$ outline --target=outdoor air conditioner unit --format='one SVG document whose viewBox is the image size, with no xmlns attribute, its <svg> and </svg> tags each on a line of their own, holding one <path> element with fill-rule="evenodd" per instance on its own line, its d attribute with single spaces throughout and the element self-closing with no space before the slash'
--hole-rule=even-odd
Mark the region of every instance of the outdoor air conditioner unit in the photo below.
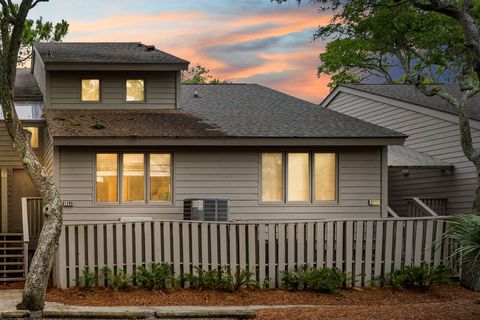
<svg viewBox="0 0 480 320">
<path fill-rule="evenodd" d="M 228 212 L 229 200 L 222 198 L 194 198 L 190 199 L 184 199 L 184 220 L 211 221 L 229 221 Z"/>
</svg>

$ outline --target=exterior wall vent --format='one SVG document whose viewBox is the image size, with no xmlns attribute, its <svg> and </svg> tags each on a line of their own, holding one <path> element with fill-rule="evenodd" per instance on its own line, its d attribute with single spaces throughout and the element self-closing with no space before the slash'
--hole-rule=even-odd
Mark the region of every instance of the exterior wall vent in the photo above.
<svg viewBox="0 0 480 320">
<path fill-rule="evenodd" d="M 222 198 L 194 198 L 190 199 L 184 199 L 184 220 L 209 221 L 228 221 L 229 219 L 228 214 L 229 200 Z"/>
</svg>

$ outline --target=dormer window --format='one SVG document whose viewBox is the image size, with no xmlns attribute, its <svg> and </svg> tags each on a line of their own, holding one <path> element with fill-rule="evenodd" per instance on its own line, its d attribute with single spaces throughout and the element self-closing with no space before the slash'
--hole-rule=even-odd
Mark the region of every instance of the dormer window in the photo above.
<svg viewBox="0 0 480 320">
<path fill-rule="evenodd" d="M 144 80 L 142 79 L 127 79 L 126 82 L 126 101 L 129 102 L 141 102 L 145 101 L 145 91 Z"/>
<path fill-rule="evenodd" d="M 87 102 L 99 102 L 100 100 L 100 79 L 82 79 L 81 98 L 82 101 Z"/>
</svg>

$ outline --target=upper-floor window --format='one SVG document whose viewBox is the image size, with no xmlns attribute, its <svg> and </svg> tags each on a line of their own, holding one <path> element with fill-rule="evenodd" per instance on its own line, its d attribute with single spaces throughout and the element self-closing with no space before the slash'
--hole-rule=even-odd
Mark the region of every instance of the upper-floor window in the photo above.
<svg viewBox="0 0 480 320">
<path fill-rule="evenodd" d="M 334 201 L 337 199 L 337 166 L 336 153 L 328 152 L 289 152 L 285 153 L 279 152 L 267 152 L 261 154 L 261 198 L 262 202 L 286 202 L 307 202 Z"/>
<path fill-rule="evenodd" d="M 100 79 L 82 79 L 81 94 L 81 100 L 87 102 L 96 102 L 100 101 Z"/>
<path fill-rule="evenodd" d="M 145 101 L 145 84 L 143 79 L 127 79 L 126 82 L 126 101 L 129 102 L 140 102 Z"/>
</svg>

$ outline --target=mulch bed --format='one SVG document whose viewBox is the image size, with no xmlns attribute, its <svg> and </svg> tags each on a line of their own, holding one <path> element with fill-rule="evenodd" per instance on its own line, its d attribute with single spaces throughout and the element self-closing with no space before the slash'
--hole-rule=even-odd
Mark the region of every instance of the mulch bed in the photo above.
<svg viewBox="0 0 480 320">
<path fill-rule="evenodd" d="M 480 294 L 469 291 L 456 284 L 446 286 L 434 286 L 427 293 L 413 290 L 381 289 L 376 288 L 368 289 L 344 290 L 339 295 L 320 294 L 309 292 L 294 292 L 276 289 L 258 290 L 243 290 L 233 293 L 228 293 L 212 291 L 203 291 L 184 289 L 174 289 L 167 293 L 161 292 L 141 290 L 135 290 L 128 292 L 112 292 L 108 289 L 101 288 L 91 292 L 86 292 L 75 289 L 49 289 L 46 297 L 47 301 L 56 302 L 72 305 L 85 306 L 126 306 L 130 305 L 141 306 L 179 306 L 183 305 L 198 306 L 235 306 L 258 305 L 337 305 L 374 306 L 383 305 L 390 306 L 394 305 L 428 303 L 447 303 L 461 299 L 473 302 L 480 298 Z"/>
</svg>

